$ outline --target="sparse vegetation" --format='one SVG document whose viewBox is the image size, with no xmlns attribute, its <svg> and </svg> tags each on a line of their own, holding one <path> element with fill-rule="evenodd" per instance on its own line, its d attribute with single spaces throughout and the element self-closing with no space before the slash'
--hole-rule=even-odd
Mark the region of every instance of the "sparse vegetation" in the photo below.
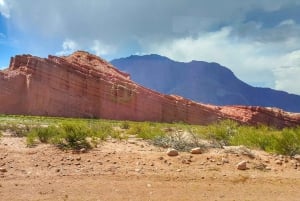
<svg viewBox="0 0 300 201">
<path fill-rule="evenodd" d="M 131 125 L 129 130 L 128 131 L 129 134 L 134 135 L 135 135 L 140 138 L 145 139 L 151 140 L 156 138 L 157 137 L 164 136 L 165 134 L 161 128 L 160 127 L 158 123 L 144 122 L 140 122 L 142 123 L 135 123 Z"/>
<path fill-rule="evenodd" d="M 281 154 L 288 155 L 292 156 L 296 154 L 300 154 L 300 127 L 292 129 L 283 129 L 282 133 L 275 138 L 275 149 L 277 153 Z"/>
<path fill-rule="evenodd" d="M 294 155 L 300 153 L 300 127 L 296 128 L 287 128 L 280 130 L 263 126 L 252 126 L 240 125 L 237 123 L 229 120 L 206 126 L 191 125 L 176 123 L 172 124 L 147 122 L 115 121 L 91 119 L 57 118 L 49 117 L 20 116 L 7 115 L 0 115 L 0 137 L 2 132 L 8 131 L 15 136 L 21 137 L 26 136 L 28 146 L 32 146 L 41 143 L 50 143 L 64 149 L 90 149 L 102 141 L 110 138 L 119 139 L 126 139 L 128 136 L 133 135 L 139 138 L 145 139 L 157 146 L 166 147 L 171 147 L 179 150 L 186 151 L 194 147 L 204 147 L 203 141 L 208 141 L 211 146 L 217 147 L 221 147 L 229 145 L 243 145 L 249 148 L 260 149 L 269 152 L 287 155 Z"/>
</svg>

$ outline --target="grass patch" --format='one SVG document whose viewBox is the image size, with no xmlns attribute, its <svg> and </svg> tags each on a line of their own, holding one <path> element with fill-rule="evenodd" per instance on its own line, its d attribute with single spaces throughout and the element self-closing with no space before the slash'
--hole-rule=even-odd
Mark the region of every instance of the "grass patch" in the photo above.
<svg viewBox="0 0 300 201">
<path fill-rule="evenodd" d="M 300 154 L 300 127 L 292 129 L 283 129 L 281 135 L 277 136 L 277 138 L 275 138 L 275 151 L 280 154 L 292 156 L 298 154 Z"/>
<path fill-rule="evenodd" d="M 142 122 L 140 123 L 135 123 L 131 125 L 129 131 L 128 129 L 128 133 L 132 135 L 136 135 L 138 137 L 143 139 L 152 140 L 158 137 L 166 135 L 165 134 L 165 133 L 160 126 L 160 124 L 156 123 L 146 122 Z"/>
<path fill-rule="evenodd" d="M 171 147 L 184 151 L 194 147 L 204 146 L 199 142 L 202 140 L 208 140 L 213 146 L 220 147 L 231 145 L 243 145 L 249 148 L 260 149 L 269 152 L 287 155 L 291 155 L 300 154 L 300 127 L 296 128 L 287 128 L 280 130 L 271 128 L 264 126 L 251 126 L 241 125 L 233 121 L 228 120 L 206 126 L 192 125 L 177 123 L 172 124 L 164 123 L 143 122 L 117 121 L 93 119 L 60 118 L 52 117 L 20 116 L 12 115 L 0 115 L 0 133 L 9 131 L 15 136 L 21 137 L 26 136 L 28 145 L 32 146 L 39 143 L 49 143 L 54 144 L 63 149 L 91 149 L 102 141 L 109 138 L 124 139 L 131 135 L 147 140 L 155 145 L 163 147 Z M 184 135 L 189 133 L 189 139 Z"/>
<path fill-rule="evenodd" d="M 243 145 L 251 148 L 260 149 L 266 151 L 271 152 L 275 150 L 276 136 L 280 135 L 280 131 L 264 126 L 255 127 L 251 126 L 239 126 L 236 131 L 235 135 L 233 135 L 230 141 L 230 145 Z"/>
</svg>

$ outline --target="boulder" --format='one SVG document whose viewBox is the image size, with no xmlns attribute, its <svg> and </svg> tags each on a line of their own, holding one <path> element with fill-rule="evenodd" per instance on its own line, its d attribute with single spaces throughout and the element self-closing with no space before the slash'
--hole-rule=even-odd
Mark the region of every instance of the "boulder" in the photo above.
<svg viewBox="0 0 300 201">
<path fill-rule="evenodd" d="M 199 147 L 191 149 L 190 153 L 193 154 L 202 154 L 202 149 Z"/>
<path fill-rule="evenodd" d="M 175 149 L 168 149 L 167 151 L 167 155 L 170 156 L 175 156 L 179 155 L 178 151 Z"/>
<path fill-rule="evenodd" d="M 242 161 L 237 164 L 237 169 L 240 170 L 247 170 L 248 169 L 247 166 L 247 161 Z"/>
</svg>

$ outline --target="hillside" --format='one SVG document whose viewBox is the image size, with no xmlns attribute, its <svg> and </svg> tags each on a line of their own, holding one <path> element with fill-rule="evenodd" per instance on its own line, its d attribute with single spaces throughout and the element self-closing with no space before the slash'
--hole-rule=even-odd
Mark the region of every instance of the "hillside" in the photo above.
<svg viewBox="0 0 300 201">
<path fill-rule="evenodd" d="M 129 74 L 120 71 L 112 65 L 104 60 L 96 56 L 83 51 L 78 51 L 68 56 L 60 57 L 50 55 L 48 58 L 41 58 L 30 55 L 18 55 L 12 58 L 8 69 L 0 72 L 0 114 L 16 114 L 29 115 L 52 116 L 96 118 L 120 120 L 148 121 L 161 122 L 183 122 L 191 124 L 208 124 L 227 119 L 235 120 L 245 124 L 264 124 L 280 128 L 285 127 L 296 126 L 300 124 L 300 114 L 293 114 L 272 108 L 245 106 L 219 107 L 195 102 L 176 95 L 166 95 L 146 88 L 131 80 Z M 167 77 L 167 75 L 158 75 Z M 150 75 L 147 80 L 151 79 Z"/>
<path fill-rule="evenodd" d="M 253 87 L 240 80 L 228 69 L 216 63 L 209 63 L 201 61 L 192 61 L 187 63 L 174 61 L 166 57 L 155 55 L 147 55 L 143 56 L 131 56 L 126 58 L 116 59 L 110 62 L 115 66 L 131 75 L 132 80 L 142 85 L 165 94 L 176 94 L 195 101 L 209 104 L 222 105 L 247 105 L 269 107 L 275 107 L 292 112 L 300 112 L 300 96 L 291 94 L 281 91 L 265 88 Z"/>
</svg>

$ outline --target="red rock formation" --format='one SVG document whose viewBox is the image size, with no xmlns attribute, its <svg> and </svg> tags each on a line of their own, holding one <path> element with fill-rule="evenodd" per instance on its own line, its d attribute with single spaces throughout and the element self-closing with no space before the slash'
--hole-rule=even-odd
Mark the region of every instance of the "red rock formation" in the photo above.
<svg viewBox="0 0 300 201">
<path fill-rule="evenodd" d="M 185 122 L 193 124 L 208 124 L 223 119 L 227 118 L 250 124 L 255 124 L 260 123 L 279 127 L 290 126 L 295 126 L 300 124 L 300 114 L 291 114 L 273 109 L 257 107 L 245 107 L 241 106 L 223 107 L 219 107 L 197 103 L 174 95 L 164 95 L 143 87 L 131 81 L 128 74 L 121 72 L 105 61 L 97 57 L 86 52 L 78 51 L 71 55 L 66 57 L 49 56 L 48 58 L 41 58 L 28 55 L 22 55 L 12 58 L 8 69 L 0 72 L 0 113 L 9 114 L 41 115 L 50 116 L 81 117 L 87 117 L 124 120 L 171 122 Z"/>
</svg>

